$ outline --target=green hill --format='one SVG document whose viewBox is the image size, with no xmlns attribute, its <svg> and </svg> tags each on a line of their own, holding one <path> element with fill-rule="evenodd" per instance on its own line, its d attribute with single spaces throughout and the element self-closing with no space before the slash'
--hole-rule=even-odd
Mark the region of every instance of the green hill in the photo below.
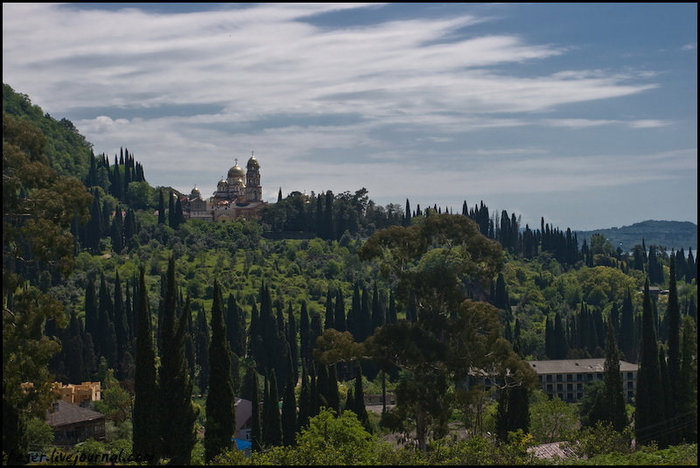
<svg viewBox="0 0 700 468">
<path fill-rule="evenodd" d="M 39 128 L 46 137 L 46 152 L 53 168 L 63 175 L 74 176 L 83 181 L 88 172 L 92 145 L 78 131 L 71 121 L 64 118 L 59 121 L 44 113 L 41 107 L 32 104 L 29 96 L 16 92 L 8 84 L 3 84 L 3 112 L 25 119 Z"/>
<path fill-rule="evenodd" d="M 646 246 L 655 245 L 664 247 L 669 250 L 683 248 L 687 250 L 690 246 L 695 252 L 697 248 L 697 225 L 691 222 L 647 220 L 627 226 L 587 231 L 577 231 L 578 242 L 589 241 L 593 234 L 600 234 L 610 241 L 615 249 L 618 245 L 625 251 L 631 251 L 635 244 L 641 244 L 643 239 Z"/>
</svg>

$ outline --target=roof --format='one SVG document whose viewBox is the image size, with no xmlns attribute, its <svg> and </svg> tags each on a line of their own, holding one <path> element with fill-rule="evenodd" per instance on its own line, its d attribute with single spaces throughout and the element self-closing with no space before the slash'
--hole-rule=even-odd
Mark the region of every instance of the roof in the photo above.
<svg viewBox="0 0 700 468">
<path fill-rule="evenodd" d="M 538 459 L 551 459 L 555 457 L 558 457 L 562 459 L 573 456 L 574 452 L 570 448 L 565 446 L 563 442 L 554 442 L 552 443 L 548 443 L 528 448 L 528 452 L 533 453 Z"/>
<path fill-rule="evenodd" d="M 50 426 L 55 427 L 83 422 L 92 421 L 105 418 L 104 414 L 61 400 L 59 400 L 54 404 L 57 405 L 57 410 L 52 412 L 48 411 L 46 416 L 47 422 Z"/>
<path fill-rule="evenodd" d="M 542 361 L 527 361 L 537 374 L 579 373 L 604 372 L 605 358 L 591 358 L 589 359 L 544 360 Z M 638 371 L 639 366 L 625 361 L 620 361 L 620 372 L 631 372 Z"/>
</svg>

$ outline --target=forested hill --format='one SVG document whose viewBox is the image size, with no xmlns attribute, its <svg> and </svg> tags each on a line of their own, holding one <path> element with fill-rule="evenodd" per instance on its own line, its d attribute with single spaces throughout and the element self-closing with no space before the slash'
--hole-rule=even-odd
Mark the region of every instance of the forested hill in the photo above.
<svg viewBox="0 0 700 468">
<path fill-rule="evenodd" d="M 595 234 L 602 234 L 615 249 L 618 245 L 625 251 L 631 251 L 634 245 L 644 242 L 646 246 L 653 245 L 662 246 L 669 250 L 674 249 L 678 250 L 682 248 L 697 250 L 697 225 L 691 222 L 667 221 L 648 220 L 627 226 L 577 232 L 577 237 L 580 243 L 585 239 L 590 243 L 591 236 Z"/>
<path fill-rule="evenodd" d="M 59 174 L 71 176 L 84 180 L 89 170 L 92 145 L 78 131 L 71 121 L 64 118 L 59 121 L 44 113 L 40 107 L 32 104 L 30 99 L 27 95 L 18 93 L 10 86 L 3 82 L 3 112 L 27 120 L 42 131 L 45 137 L 45 149 L 52 166 Z"/>
</svg>

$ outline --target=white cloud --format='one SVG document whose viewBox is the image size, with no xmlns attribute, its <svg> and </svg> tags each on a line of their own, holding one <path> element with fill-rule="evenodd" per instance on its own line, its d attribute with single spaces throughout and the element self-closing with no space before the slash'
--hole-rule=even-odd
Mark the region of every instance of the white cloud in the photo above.
<svg viewBox="0 0 700 468">
<path fill-rule="evenodd" d="M 149 182 L 189 191 L 196 182 L 206 194 L 236 158 L 244 159 L 253 147 L 261 162 L 265 188 L 283 186 L 285 191 L 312 189 L 353 190 L 366 185 L 373 197 L 415 194 L 460 193 L 533 192 L 598 187 L 669 176 L 668 172 L 636 167 L 631 157 L 614 157 L 631 165 L 632 169 L 600 156 L 555 157 L 546 140 L 566 133 L 560 129 L 620 130 L 622 140 L 645 129 L 672 127 L 674 121 L 654 117 L 653 112 L 608 114 L 610 118 L 593 118 L 581 108 L 617 98 L 630 98 L 660 88 L 663 76 L 653 70 L 621 66 L 621 72 L 591 61 L 575 68 L 568 59 L 578 44 L 534 43 L 517 31 L 482 33 L 473 27 L 486 18 L 463 13 L 447 18 L 424 18 L 379 22 L 363 25 L 317 26 L 305 19 L 318 13 L 381 7 L 375 4 L 246 4 L 187 14 L 153 14 L 134 7 L 111 11 L 52 4 L 3 4 L 3 80 L 53 114 L 80 112 L 74 123 L 95 145 L 95 151 L 113 153 L 125 145 L 144 163 Z M 687 165 L 688 153 L 668 159 L 647 157 L 670 168 Z M 184 115 L 167 115 L 170 108 L 182 109 Z M 554 109 L 568 118 L 547 118 Z M 508 140 L 517 132 L 524 142 Z M 527 136 L 548 135 L 541 142 Z M 339 116 L 353 116 L 340 124 Z"/>
</svg>

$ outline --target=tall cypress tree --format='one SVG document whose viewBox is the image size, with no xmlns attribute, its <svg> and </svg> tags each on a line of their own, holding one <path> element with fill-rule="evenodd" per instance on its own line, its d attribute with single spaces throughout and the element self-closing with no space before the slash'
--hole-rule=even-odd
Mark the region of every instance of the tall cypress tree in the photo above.
<svg viewBox="0 0 700 468">
<path fill-rule="evenodd" d="M 162 187 L 159 191 L 158 215 L 158 224 L 165 224 L 166 218 L 165 211 L 165 207 L 163 191 Z"/>
<path fill-rule="evenodd" d="M 620 322 L 619 347 L 626 360 L 633 362 L 636 362 L 636 348 L 635 337 L 634 316 L 634 312 L 631 294 L 630 290 L 628 289 L 623 301 Z"/>
<path fill-rule="evenodd" d="M 681 439 L 691 443 L 697 441 L 697 378 L 698 374 L 697 369 L 697 339 L 696 324 L 692 317 L 686 315 L 683 319 L 681 346 L 681 354 L 679 400 L 677 414 L 679 421 L 685 423 L 682 427 L 681 432 Z"/>
<path fill-rule="evenodd" d="M 289 344 L 290 353 L 291 372 L 294 382 L 297 382 L 299 377 L 298 367 L 299 363 L 299 347 L 298 343 L 296 322 L 294 316 L 292 308 L 292 303 L 290 302 L 288 306 L 287 319 L 287 340 Z"/>
<path fill-rule="evenodd" d="M 158 389 L 156 381 L 155 354 L 152 334 L 151 319 L 144 276 L 144 269 L 141 268 L 140 274 L 138 298 L 136 352 L 135 359 L 136 363 L 134 387 L 133 426 L 133 453 L 140 455 L 153 454 L 160 455 L 161 434 L 159 410 L 158 401 L 159 403 Z"/>
<path fill-rule="evenodd" d="M 327 295 L 325 304 L 324 329 L 335 328 L 334 323 L 334 315 L 333 296 L 330 287 L 327 292 Z"/>
<path fill-rule="evenodd" d="M 619 352 L 616 344 L 614 327 L 611 320 L 609 320 L 607 337 L 606 342 L 606 357 L 604 366 L 605 372 L 604 383 L 605 381 L 605 407 L 609 411 L 607 419 L 616 431 L 621 432 L 627 425 L 627 421 L 622 378 L 620 372 Z"/>
<path fill-rule="evenodd" d="M 311 344 L 310 323 L 307 310 L 306 301 L 301 301 L 300 322 L 300 326 L 299 330 L 300 338 L 300 352 L 302 360 L 302 364 L 308 368 L 311 363 Z"/>
<path fill-rule="evenodd" d="M 199 387 L 200 393 L 205 394 L 208 388 L 210 369 L 209 357 L 210 337 L 204 310 L 200 309 L 197 315 L 196 321 L 195 346 L 196 361 L 198 366 L 198 377 L 197 381 Z"/>
<path fill-rule="evenodd" d="M 655 429 L 659 427 L 659 422 L 665 420 L 664 405 L 659 403 L 665 400 L 661 385 L 657 343 L 655 329 L 653 321 L 651 300 L 649 292 L 649 282 L 648 277 L 645 282 L 644 289 L 642 323 L 642 339 L 640 345 L 640 366 L 637 377 L 635 429 L 637 444 L 645 445 L 654 440 L 658 440 L 658 433 Z"/>
<path fill-rule="evenodd" d="M 285 446 L 290 446 L 295 445 L 295 439 L 297 428 L 297 413 L 294 386 L 295 388 L 296 378 L 295 380 L 291 374 L 286 383 L 283 400 L 281 420 L 282 424 L 282 441 Z"/>
<path fill-rule="evenodd" d="M 265 389 L 266 393 L 263 412 L 263 441 L 266 446 L 277 446 L 282 444 L 282 435 L 281 420 L 275 370 L 271 368 L 269 377 L 265 381 Z"/>
<path fill-rule="evenodd" d="M 309 380 L 307 374 L 306 365 L 302 364 L 301 384 L 299 402 L 299 412 L 297 422 L 297 426 L 298 430 L 303 429 L 308 423 L 311 411 L 311 392 Z"/>
<path fill-rule="evenodd" d="M 252 392 L 251 398 L 252 404 L 251 429 L 251 433 L 250 435 L 252 444 L 252 448 L 255 452 L 261 450 L 263 441 L 261 416 L 260 411 L 260 401 L 257 374 L 253 366 L 248 369 L 250 377 Z"/>
<path fill-rule="evenodd" d="M 163 304 L 163 322 L 161 332 L 162 346 L 161 365 L 159 371 L 160 403 L 161 429 L 163 436 L 163 448 L 164 456 L 168 458 L 175 464 L 190 464 L 191 452 L 196 440 L 194 425 L 196 418 L 196 413 L 191 400 L 192 383 L 189 377 L 187 362 L 185 356 L 185 345 L 184 341 L 186 319 L 177 312 L 177 287 L 175 279 L 175 261 L 172 255 L 169 260 Z"/>
<path fill-rule="evenodd" d="M 670 405 L 669 414 L 674 415 L 678 413 L 678 404 L 681 400 L 680 389 L 680 325 L 681 319 L 676 282 L 675 261 L 674 255 L 670 257 L 669 291 L 666 316 L 668 321 L 668 363 L 669 385 L 668 389 Z M 679 443 L 681 434 L 678 430 L 672 436 L 669 441 L 673 444 Z"/>
<path fill-rule="evenodd" d="M 243 315 L 243 309 L 239 307 L 234 296 L 230 293 L 227 300 L 226 327 L 231 351 L 235 353 L 237 356 L 242 357 L 245 355 L 245 318 Z"/>
<path fill-rule="evenodd" d="M 344 301 L 341 289 L 339 288 L 336 292 L 335 304 L 334 311 L 334 328 L 341 332 L 346 331 L 346 321 L 345 312 Z"/>
<path fill-rule="evenodd" d="M 232 438 L 236 428 L 235 418 L 233 386 L 231 372 L 231 352 L 227 338 L 226 327 L 223 316 L 221 292 L 219 288 L 218 280 L 214 280 L 214 287 L 211 320 L 212 337 L 209 352 L 209 360 L 211 364 L 209 387 L 206 403 L 205 444 L 205 459 L 208 463 L 221 452 L 232 448 Z"/>
<path fill-rule="evenodd" d="M 383 306 L 379 298 L 378 289 L 375 281 L 373 291 L 371 319 L 371 326 L 369 334 L 370 335 L 379 327 L 383 326 L 385 323 L 385 314 Z"/>
<path fill-rule="evenodd" d="M 373 432 L 366 409 L 364 399 L 364 393 L 362 381 L 362 371 L 359 362 L 355 365 L 355 382 L 353 402 L 354 406 L 352 410 L 357 415 L 358 419 L 363 425 L 366 430 L 371 433 Z"/>
</svg>

